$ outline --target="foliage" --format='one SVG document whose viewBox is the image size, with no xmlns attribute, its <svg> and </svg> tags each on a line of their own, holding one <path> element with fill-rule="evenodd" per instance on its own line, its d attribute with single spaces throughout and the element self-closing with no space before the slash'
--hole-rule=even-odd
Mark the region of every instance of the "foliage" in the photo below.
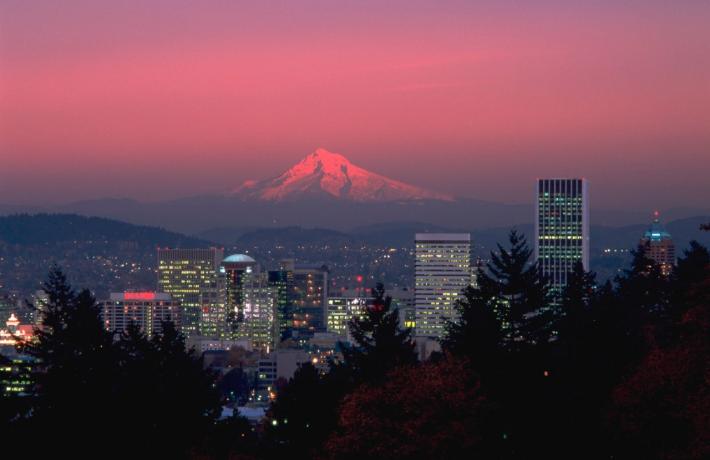
<svg viewBox="0 0 710 460">
<path fill-rule="evenodd" d="M 338 429 L 327 441 L 323 457 L 342 460 L 367 458 L 374 459 L 440 459 L 475 458 L 488 447 L 486 436 L 491 430 L 489 401 L 481 394 L 480 384 L 467 367 L 466 361 L 449 358 L 438 362 L 431 362 L 418 366 L 401 366 L 390 372 L 382 385 L 363 385 L 346 397 L 339 414 Z"/>
</svg>

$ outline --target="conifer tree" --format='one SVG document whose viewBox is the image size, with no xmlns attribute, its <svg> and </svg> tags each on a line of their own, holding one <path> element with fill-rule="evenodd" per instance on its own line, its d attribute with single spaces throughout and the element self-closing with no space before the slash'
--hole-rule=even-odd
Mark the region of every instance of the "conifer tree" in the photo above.
<svg viewBox="0 0 710 460">
<path fill-rule="evenodd" d="M 60 439 L 72 432 L 92 433 L 96 428 L 110 424 L 110 411 L 106 410 L 115 395 L 115 382 L 118 376 L 117 353 L 110 333 L 103 328 L 99 308 L 91 294 L 86 290 L 76 293 L 71 287 L 62 271 L 54 265 L 43 288 L 48 299 L 38 307 L 42 325 L 35 330 L 35 340 L 24 344 L 23 351 L 32 356 L 38 361 L 33 373 L 34 393 L 32 420 L 36 430 L 45 430 L 54 439 Z"/>
<path fill-rule="evenodd" d="M 381 282 L 372 291 L 374 298 L 373 304 L 366 307 L 362 316 L 353 318 L 348 325 L 354 343 L 351 347 L 345 350 L 343 364 L 350 372 L 354 384 L 379 382 L 386 376 L 387 372 L 400 365 L 407 365 L 416 363 L 417 359 L 409 328 L 401 328 L 399 322 L 399 313 L 397 308 L 392 306 L 392 298 L 385 295 L 385 289 Z"/>
<path fill-rule="evenodd" d="M 509 234 L 509 250 L 498 244 L 498 252 L 491 252 L 491 259 L 485 269 L 478 272 L 477 282 L 484 296 L 492 302 L 507 330 L 508 343 L 524 342 L 533 343 L 544 341 L 551 321 L 549 308 L 551 299 L 547 280 L 542 276 L 537 262 L 530 262 L 531 251 L 528 246 L 525 238 L 514 229 Z"/>
<path fill-rule="evenodd" d="M 462 292 L 462 296 L 457 300 L 458 319 L 448 322 L 446 334 L 441 343 L 443 349 L 455 356 L 468 358 L 474 368 L 484 371 L 495 365 L 496 359 L 503 335 L 499 318 L 494 310 L 489 297 L 485 296 L 481 290 L 473 286 L 469 286 Z"/>
</svg>

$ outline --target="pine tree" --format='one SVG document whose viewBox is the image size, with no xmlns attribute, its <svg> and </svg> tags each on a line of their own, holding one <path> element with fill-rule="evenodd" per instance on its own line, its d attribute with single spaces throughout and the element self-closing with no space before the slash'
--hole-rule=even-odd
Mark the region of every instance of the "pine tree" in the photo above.
<svg viewBox="0 0 710 460">
<path fill-rule="evenodd" d="M 630 269 L 624 270 L 624 275 L 616 278 L 619 290 L 619 294 L 628 307 L 637 310 L 637 313 L 646 318 L 664 314 L 669 304 L 670 286 L 669 281 L 662 273 L 658 264 L 647 256 L 648 245 L 640 244 L 632 253 L 633 258 Z"/>
<path fill-rule="evenodd" d="M 71 287 L 62 271 L 56 265 L 50 272 L 44 288 L 48 300 L 39 306 L 42 322 L 35 332 L 36 340 L 24 344 L 23 351 L 35 358 L 38 363 L 33 373 L 34 393 L 32 420 L 36 430 L 48 430 L 53 439 L 59 440 L 73 432 L 83 432 L 90 433 L 97 428 L 110 423 L 109 411 L 102 410 L 115 398 L 115 382 L 118 376 L 117 353 L 110 333 L 104 330 L 99 309 L 92 295 L 86 290 L 76 293 Z M 49 444 L 38 447 L 48 448 Z"/>
<path fill-rule="evenodd" d="M 392 306 L 392 298 L 385 295 L 385 290 L 383 284 L 379 283 L 372 291 L 374 298 L 372 305 L 366 307 L 363 315 L 352 319 L 349 324 L 349 330 L 354 342 L 352 346 L 344 351 L 343 366 L 349 370 L 355 384 L 380 382 L 388 372 L 398 366 L 414 364 L 417 360 L 410 328 L 400 328 L 398 308 Z"/>
<path fill-rule="evenodd" d="M 507 338 L 510 345 L 521 342 L 536 343 L 545 340 L 549 332 L 551 299 L 547 280 L 542 276 L 537 262 L 530 262 L 531 251 L 528 246 L 525 238 L 514 229 L 509 234 L 509 250 L 498 244 L 498 252 L 491 252 L 491 259 L 484 270 L 479 270 L 477 281 L 484 297 L 491 299 L 504 325 L 508 330 Z"/>
<path fill-rule="evenodd" d="M 455 356 L 468 358 L 475 369 L 484 372 L 496 363 L 499 349 L 502 343 L 503 333 L 498 315 L 494 310 L 490 298 L 484 295 L 481 290 L 470 285 L 462 292 L 462 296 L 457 301 L 459 316 L 457 320 L 448 322 L 446 335 L 441 341 L 442 349 Z"/>
</svg>

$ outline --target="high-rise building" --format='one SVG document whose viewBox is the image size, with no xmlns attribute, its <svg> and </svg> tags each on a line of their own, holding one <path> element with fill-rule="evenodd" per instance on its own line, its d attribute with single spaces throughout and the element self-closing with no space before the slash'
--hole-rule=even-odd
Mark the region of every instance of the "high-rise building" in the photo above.
<svg viewBox="0 0 710 460">
<path fill-rule="evenodd" d="M 275 293 L 276 308 L 275 317 L 276 336 L 277 341 L 284 340 L 290 337 L 293 326 L 293 311 L 291 298 L 290 294 L 293 287 L 293 272 L 282 266 L 277 270 L 268 271 L 268 284 L 271 286 Z"/>
<path fill-rule="evenodd" d="M 292 273 L 292 281 L 290 297 L 292 306 L 293 327 L 300 332 L 322 332 L 326 330 L 326 307 L 328 291 L 329 268 L 324 265 L 298 265 L 292 260 L 286 260 L 282 262 L 283 269 Z"/>
<path fill-rule="evenodd" d="M 471 253 L 471 243 L 470 234 L 418 233 L 415 237 L 415 309 L 416 335 L 420 337 L 439 338 L 444 336 L 447 322 L 457 319 L 456 302 L 463 289 L 472 284 Z"/>
<path fill-rule="evenodd" d="M 220 310 L 220 291 L 218 283 L 218 270 L 223 257 L 223 249 L 219 248 L 199 249 L 180 249 L 158 248 L 158 290 L 170 294 L 175 300 L 179 301 L 183 310 L 182 318 L 183 332 L 187 336 L 202 334 L 202 329 L 207 329 L 207 334 L 212 329 L 212 325 L 202 322 L 203 312 L 208 312 L 207 318 L 212 318 L 212 310 Z"/>
<path fill-rule="evenodd" d="M 669 276 L 676 262 L 675 251 L 675 246 L 672 238 L 660 222 L 660 214 L 656 211 L 653 218 L 652 224 L 641 239 L 640 243 L 645 249 L 645 254 L 649 259 L 653 260 L 659 265 L 661 272 L 664 276 Z"/>
<path fill-rule="evenodd" d="M 245 297 L 245 288 L 253 285 L 257 280 L 258 274 L 258 263 L 251 257 L 244 254 L 234 254 L 227 257 L 221 262 L 220 273 L 224 280 L 225 302 L 226 306 L 225 317 L 225 330 L 227 335 L 231 335 L 237 331 L 244 319 Z"/>
<path fill-rule="evenodd" d="M 225 258 L 219 271 L 225 278 L 227 317 L 227 326 L 231 335 L 238 340 L 248 340 L 253 348 L 265 350 L 273 349 L 277 341 L 278 326 L 275 319 L 278 290 L 269 283 L 268 274 L 261 272 L 260 267 L 252 257 L 242 254 L 236 254 Z"/>
<path fill-rule="evenodd" d="M 178 301 L 174 300 L 169 293 L 149 292 L 133 292 L 111 293 L 109 300 L 101 302 L 101 309 L 104 326 L 107 330 L 119 333 L 126 331 L 129 325 L 133 324 L 139 326 L 144 333 L 150 335 L 162 333 L 162 323 L 168 321 L 175 324 L 177 328 L 181 329 L 181 318 L 182 310 Z"/>
<path fill-rule="evenodd" d="M 350 296 L 338 296 L 336 297 L 330 296 L 327 302 L 327 332 L 335 334 L 345 341 L 352 342 L 349 329 L 349 322 L 356 317 L 361 317 L 364 313 L 367 307 L 372 305 L 374 299 L 372 297 Z"/>
<path fill-rule="evenodd" d="M 538 179 L 536 187 L 535 248 L 535 258 L 538 262 L 542 272 L 549 280 L 552 295 L 559 298 L 567 283 L 568 276 L 577 262 L 582 262 L 585 270 L 589 270 L 589 205 L 588 184 L 585 179 Z"/>
</svg>

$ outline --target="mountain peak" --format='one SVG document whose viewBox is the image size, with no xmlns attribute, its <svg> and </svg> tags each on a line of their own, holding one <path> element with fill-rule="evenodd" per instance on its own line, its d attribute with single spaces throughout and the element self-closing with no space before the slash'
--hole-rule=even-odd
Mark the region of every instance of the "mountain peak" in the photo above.
<svg viewBox="0 0 710 460">
<path fill-rule="evenodd" d="M 325 197 L 358 202 L 381 202 L 427 200 L 453 201 L 453 197 L 424 189 L 385 177 L 366 170 L 353 164 L 344 156 L 321 147 L 315 150 L 282 174 L 272 179 L 263 181 L 247 181 L 233 192 L 246 198 L 255 198 L 268 201 L 291 201 L 305 197 Z"/>
</svg>

